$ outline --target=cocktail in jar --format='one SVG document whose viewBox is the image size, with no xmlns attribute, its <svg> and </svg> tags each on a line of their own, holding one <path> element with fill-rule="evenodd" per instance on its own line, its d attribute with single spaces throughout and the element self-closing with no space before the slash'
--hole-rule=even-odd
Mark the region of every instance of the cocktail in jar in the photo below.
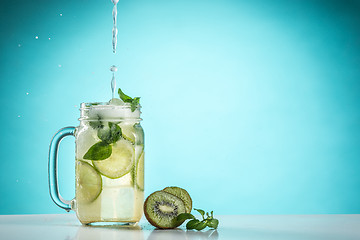
<svg viewBox="0 0 360 240">
<path fill-rule="evenodd" d="M 144 185 L 144 143 L 143 130 L 140 124 L 140 111 L 137 107 L 133 112 L 129 104 L 121 104 L 117 105 L 111 104 L 96 103 L 94 104 L 81 104 L 81 112 L 80 125 L 76 132 L 76 212 L 79 219 L 82 223 L 101 222 L 125 222 L 134 223 L 139 221 L 143 213 Z"/>
<path fill-rule="evenodd" d="M 75 128 L 71 127 L 60 130 L 54 137 L 50 146 L 49 165 L 49 173 L 50 193 L 55 203 L 66 210 L 74 209 L 80 222 L 84 224 L 107 223 L 116 223 L 135 224 L 141 219 L 143 212 L 144 190 L 144 134 L 140 122 L 140 105 L 122 101 L 118 99 L 113 99 L 107 103 L 81 103 L 80 126 Z M 58 144 L 62 138 L 68 135 L 75 136 L 76 149 L 75 174 L 75 197 L 70 203 L 61 199 L 58 191 L 56 173 L 56 159 Z"/>
</svg>

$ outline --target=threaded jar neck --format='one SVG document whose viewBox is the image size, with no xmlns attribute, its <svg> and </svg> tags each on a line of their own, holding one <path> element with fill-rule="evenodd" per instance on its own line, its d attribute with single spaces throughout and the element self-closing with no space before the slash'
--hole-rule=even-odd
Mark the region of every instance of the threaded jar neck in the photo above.
<svg viewBox="0 0 360 240">
<path fill-rule="evenodd" d="M 133 112 L 129 103 L 125 103 L 121 105 L 114 105 L 107 102 L 97 102 L 93 103 L 81 103 L 80 112 L 80 116 L 79 121 L 97 121 L 101 119 L 103 121 L 120 121 L 129 120 L 138 122 L 142 120 L 140 117 L 141 111 L 140 112 L 141 107 L 139 104 Z"/>
</svg>

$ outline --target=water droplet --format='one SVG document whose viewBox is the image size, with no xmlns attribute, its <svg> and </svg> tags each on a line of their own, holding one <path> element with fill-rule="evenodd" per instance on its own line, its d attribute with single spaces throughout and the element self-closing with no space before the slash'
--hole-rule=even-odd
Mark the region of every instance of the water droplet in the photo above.
<svg viewBox="0 0 360 240">
<path fill-rule="evenodd" d="M 115 96 L 116 85 L 115 72 L 117 71 L 117 67 L 114 65 L 112 65 L 110 69 L 110 70 L 112 73 L 111 90 L 112 88 L 112 98 L 116 97 Z"/>
<path fill-rule="evenodd" d="M 26 91 L 26 95 L 29 95 L 28 91 L 27 93 Z"/>
<path fill-rule="evenodd" d="M 21 47 L 23 45 L 19 44 L 18 43 L 18 47 Z"/>
<path fill-rule="evenodd" d="M 111 72 L 116 72 L 117 71 L 117 67 L 114 65 L 112 65 L 110 69 Z"/>
<path fill-rule="evenodd" d="M 62 16 L 62 13 L 58 14 L 61 16 Z"/>
<path fill-rule="evenodd" d="M 38 39 L 38 36 L 35 36 L 35 39 Z"/>
<path fill-rule="evenodd" d="M 16 181 L 17 182 L 19 182 L 18 178 Z"/>
<path fill-rule="evenodd" d="M 58 67 L 62 67 L 61 63 L 60 65 L 59 63 Z"/>
<path fill-rule="evenodd" d="M 48 39 L 51 40 L 50 36 Z"/>
<path fill-rule="evenodd" d="M 17 117 L 20 118 L 22 116 L 18 115 Z"/>
</svg>

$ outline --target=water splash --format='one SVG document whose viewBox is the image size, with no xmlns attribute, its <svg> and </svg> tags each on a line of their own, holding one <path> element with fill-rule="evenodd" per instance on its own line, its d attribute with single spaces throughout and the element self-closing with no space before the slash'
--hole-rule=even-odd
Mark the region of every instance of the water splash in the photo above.
<svg viewBox="0 0 360 240">
<path fill-rule="evenodd" d="M 114 65 L 113 64 L 110 68 L 110 70 L 112 73 L 111 89 L 112 91 L 112 98 L 115 98 L 116 83 L 115 74 L 116 70 L 117 72 L 117 67 Z"/>
<path fill-rule="evenodd" d="M 113 51 L 114 55 L 116 53 L 117 39 L 117 32 L 118 34 L 117 25 L 117 4 L 119 0 L 110 0 L 112 1 L 114 5 L 112 13 L 113 19 L 112 39 L 112 43 Z M 115 98 L 116 85 L 115 72 L 117 71 L 117 67 L 114 65 L 113 64 L 110 68 L 110 70 L 112 73 L 111 87 L 112 93 L 112 98 Z"/>
<path fill-rule="evenodd" d="M 116 53 L 117 37 L 118 30 L 117 29 L 117 4 L 119 0 L 110 0 L 112 1 L 114 5 L 112 13 L 113 17 L 113 24 L 112 35 L 112 39 L 113 53 Z"/>
</svg>

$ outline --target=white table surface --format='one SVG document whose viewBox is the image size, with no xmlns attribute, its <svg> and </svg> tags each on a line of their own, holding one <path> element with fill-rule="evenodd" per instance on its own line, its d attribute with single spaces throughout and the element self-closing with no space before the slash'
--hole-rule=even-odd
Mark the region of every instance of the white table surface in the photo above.
<svg viewBox="0 0 360 240">
<path fill-rule="evenodd" d="M 185 239 L 190 240 L 194 239 L 201 240 L 210 239 L 214 240 L 231 239 L 245 239 L 264 240 L 268 239 L 287 240 L 330 240 L 337 239 L 345 240 L 352 239 L 360 240 L 360 214 L 348 215 L 232 215 L 216 216 L 220 222 L 218 230 L 187 231 L 183 225 L 179 229 L 173 230 L 157 230 L 148 223 L 146 219 L 142 219 L 137 227 L 132 228 L 108 227 L 93 227 L 83 226 L 77 221 L 75 214 L 68 214 L 34 215 L 0 215 L 0 240 L 25 239 L 34 239 L 38 240 L 45 239 L 54 240 L 58 239 L 65 240 L 119 240 L 123 239 L 128 240 L 170 240 Z"/>
</svg>

